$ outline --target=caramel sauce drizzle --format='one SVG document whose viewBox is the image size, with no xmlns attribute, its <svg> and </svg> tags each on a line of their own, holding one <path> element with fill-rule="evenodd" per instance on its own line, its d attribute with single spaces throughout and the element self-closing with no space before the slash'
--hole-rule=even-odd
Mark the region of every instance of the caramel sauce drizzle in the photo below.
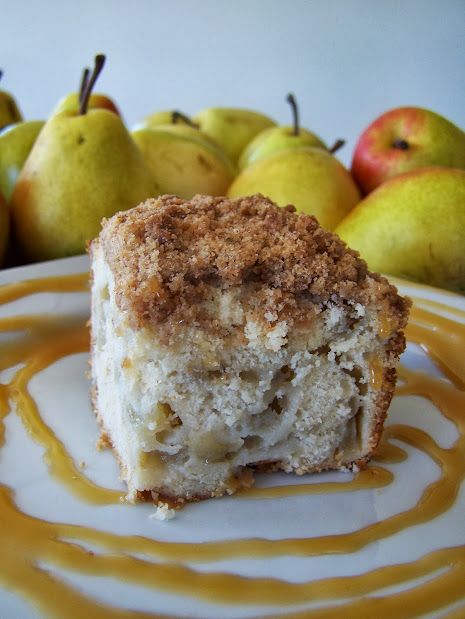
<svg viewBox="0 0 465 619">
<path fill-rule="evenodd" d="M 112 577 L 149 588 L 196 597 L 212 603 L 285 606 L 335 600 L 345 600 L 335 605 L 276 615 L 290 617 L 389 617 L 393 614 L 404 617 L 414 617 L 465 600 L 465 545 L 436 550 L 410 563 L 386 566 L 354 576 L 328 578 L 299 583 L 273 578 L 248 578 L 230 573 L 198 571 L 184 564 L 190 562 L 212 562 L 235 558 L 259 558 L 289 555 L 305 557 L 355 552 L 376 541 L 445 513 L 454 503 L 465 474 L 465 359 L 465 325 L 427 309 L 443 309 L 435 302 L 422 301 L 413 307 L 407 338 L 423 347 L 451 382 L 401 367 L 400 374 L 403 382 L 397 389 L 398 396 L 417 395 L 430 400 L 457 428 L 459 436 L 451 448 L 443 448 L 425 431 L 403 424 L 387 425 L 375 458 L 378 464 L 401 462 L 407 458 L 407 452 L 392 442 L 393 438 L 421 450 L 440 466 L 440 478 L 426 486 L 416 506 L 350 533 L 318 537 L 269 540 L 260 538 L 196 543 L 167 542 L 133 536 L 118 535 L 86 527 L 44 521 L 22 512 L 15 504 L 13 490 L 0 484 L 0 535 L 2 554 L 0 581 L 10 589 L 26 595 L 40 611 L 52 617 L 139 618 L 163 616 L 120 609 L 100 603 L 83 594 L 42 567 L 44 563 L 83 574 Z M 0 385 L 0 447 L 4 440 L 3 420 L 12 410 L 18 415 L 33 440 L 44 448 L 44 458 L 50 474 L 81 500 L 97 505 L 121 501 L 120 492 L 100 487 L 90 481 L 74 463 L 63 444 L 45 422 L 28 390 L 28 383 L 35 374 L 63 357 L 88 350 L 88 333 L 84 320 L 67 316 L 29 315 L 0 319 L 0 332 L 12 334 L 0 347 L 0 371 L 19 366 L 10 383 Z M 360 491 L 383 487 L 393 482 L 393 474 L 381 466 L 371 466 L 344 481 L 249 489 L 241 494 L 246 499 L 267 499 L 319 493 Z M 6 303 L 37 292 L 73 292 L 86 290 L 88 274 L 80 274 L 11 284 L 0 288 L 0 303 Z M 377 592 L 384 587 L 405 584 L 422 576 L 431 577 L 398 593 L 381 595 Z M 92 544 L 102 550 L 96 554 L 79 544 Z M 446 307 L 449 313 L 465 319 L 465 313 Z M 447 616 L 463 617 L 463 606 Z M 376 598 L 365 597 L 372 593 L 378 594 Z M 375 368 L 373 381 L 378 380 Z"/>
</svg>

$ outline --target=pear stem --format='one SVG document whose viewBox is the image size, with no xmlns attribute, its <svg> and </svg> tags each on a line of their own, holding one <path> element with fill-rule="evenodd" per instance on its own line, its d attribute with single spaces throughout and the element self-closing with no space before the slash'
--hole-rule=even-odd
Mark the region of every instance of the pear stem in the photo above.
<svg viewBox="0 0 465 619">
<path fill-rule="evenodd" d="M 331 148 L 328 149 L 329 153 L 334 154 L 344 146 L 346 142 L 344 139 L 337 139 L 336 141 Z"/>
<path fill-rule="evenodd" d="M 87 81 L 80 103 L 79 114 L 83 115 L 87 113 L 88 106 L 90 95 L 99 75 L 101 72 L 105 63 L 105 56 L 101 54 L 95 56 L 95 61 L 94 68 L 90 77 Z"/>
<path fill-rule="evenodd" d="M 180 120 L 184 122 L 193 128 L 199 129 L 199 125 L 186 115 L 181 112 L 175 109 L 172 113 L 172 123 L 175 124 Z"/>
<path fill-rule="evenodd" d="M 289 93 L 286 98 L 286 100 L 290 105 L 292 110 L 293 120 L 293 135 L 297 137 L 300 133 L 299 114 L 298 106 L 295 97 L 292 93 Z"/>
<path fill-rule="evenodd" d="M 87 85 L 90 73 L 90 69 L 86 67 L 83 71 L 82 75 L 81 80 L 78 96 L 79 105 L 81 105 L 83 98 L 84 92 Z"/>
</svg>

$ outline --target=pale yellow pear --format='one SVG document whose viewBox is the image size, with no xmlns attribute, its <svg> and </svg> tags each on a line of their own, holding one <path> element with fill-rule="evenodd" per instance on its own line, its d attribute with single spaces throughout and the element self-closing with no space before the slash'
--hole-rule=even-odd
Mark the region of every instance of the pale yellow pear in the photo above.
<svg viewBox="0 0 465 619">
<path fill-rule="evenodd" d="M 197 130 L 186 125 L 161 125 L 151 128 L 139 129 L 132 132 L 132 136 L 142 153 L 155 181 L 160 189 L 161 193 L 173 194 L 185 199 L 189 199 L 197 193 L 217 196 L 225 194 L 235 175 L 235 168 L 219 147 L 212 143 Z"/>
<path fill-rule="evenodd" d="M 34 120 L 16 123 L 8 126 L 0 131 L 0 190 L 8 202 L 10 200 L 17 178 L 44 124 L 44 121 Z"/>
<path fill-rule="evenodd" d="M 122 116 L 118 108 L 112 99 L 103 93 L 92 93 L 89 98 L 88 109 L 95 109 L 99 108 L 106 109 L 120 116 Z M 70 112 L 77 113 L 80 105 L 79 100 L 79 93 L 75 92 L 64 96 L 57 104 L 53 110 L 52 115 L 58 114 L 64 112 Z"/>
<path fill-rule="evenodd" d="M 293 126 L 281 126 L 279 127 L 271 127 L 259 133 L 245 148 L 240 156 L 238 166 L 241 170 L 248 166 L 265 157 L 278 152 L 292 148 L 299 148 L 303 146 L 319 147 L 325 149 L 327 148 L 323 141 L 314 133 L 304 128 L 299 128 L 299 133 L 295 135 Z"/>
<path fill-rule="evenodd" d="M 272 119 L 261 113 L 246 109 L 236 108 L 225 108 L 216 107 L 203 110 L 193 117 L 193 121 L 198 124 L 201 131 L 206 134 L 216 142 L 228 156 L 232 162 L 236 164 L 242 151 L 251 140 L 259 133 L 265 129 L 276 124 Z"/>
<path fill-rule="evenodd" d="M 177 125 L 192 126 L 186 121 L 190 120 L 184 115 L 178 113 L 177 117 L 172 116 L 177 112 L 174 110 L 163 110 L 149 114 L 145 117 L 134 126 L 132 130 L 136 130 L 144 128 L 156 128 L 161 125 Z"/>
<path fill-rule="evenodd" d="M 73 92 L 66 95 L 58 102 L 53 111 L 52 115 L 58 114 L 63 112 L 78 113 L 81 109 L 82 102 L 85 99 L 84 109 L 92 109 L 101 108 L 109 110 L 121 116 L 118 108 L 112 99 L 107 94 L 93 92 L 94 87 L 100 73 L 105 63 L 105 56 L 100 54 L 95 57 L 95 64 L 93 73 L 87 68 L 85 68 L 81 77 L 79 92 Z"/>
<path fill-rule="evenodd" d="M 314 146 L 326 149 L 326 146 L 319 136 L 308 130 L 300 126 L 299 115 L 299 109 L 297 101 L 293 94 L 289 92 L 286 99 L 290 106 L 292 114 L 293 126 L 288 126 L 270 127 L 262 131 L 253 138 L 242 151 L 238 163 L 239 170 L 241 170 L 262 158 L 281 151 L 304 146 Z"/>
<path fill-rule="evenodd" d="M 19 122 L 22 120 L 22 114 L 13 96 L 8 92 L 0 89 L 0 129 L 11 124 Z M 0 70 L 0 81 L 3 75 L 3 71 Z"/>
<path fill-rule="evenodd" d="M 6 252 L 8 242 L 9 234 L 9 215 L 7 203 L 2 194 L 0 192 L 0 266 L 2 266 Z"/>
<path fill-rule="evenodd" d="M 228 190 L 228 196 L 237 197 L 262 193 L 280 206 L 292 204 L 301 212 L 316 216 L 321 225 L 331 231 L 357 203 L 360 198 L 360 193 L 349 173 L 339 161 L 325 150 L 315 147 L 301 147 L 278 152 L 261 159 L 241 172 Z"/>
<path fill-rule="evenodd" d="M 105 109 L 92 109 L 83 114 L 63 113 L 51 117 L 43 127 L 19 176 L 12 196 L 11 205 L 15 237 L 25 258 L 32 260 L 43 260 L 81 253 L 85 251 L 87 242 L 99 233 L 101 219 L 135 206 L 149 197 L 159 194 L 159 190 L 140 152 L 119 116 Z"/>
<path fill-rule="evenodd" d="M 349 246 L 359 251 L 371 269 L 393 275 L 465 293 L 465 170 L 435 167 L 418 170 L 401 175 L 385 182 L 370 194 L 341 222 L 336 231 Z"/>
</svg>

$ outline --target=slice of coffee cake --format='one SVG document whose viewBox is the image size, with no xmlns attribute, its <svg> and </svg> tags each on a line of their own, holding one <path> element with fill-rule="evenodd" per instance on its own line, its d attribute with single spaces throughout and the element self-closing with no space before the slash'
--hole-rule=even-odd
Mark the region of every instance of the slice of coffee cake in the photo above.
<svg viewBox="0 0 465 619">
<path fill-rule="evenodd" d="M 104 432 L 116 452 L 132 498 L 150 491 L 155 498 L 179 502 L 220 495 L 251 483 L 253 468 L 301 473 L 364 464 L 377 445 L 395 384 L 396 364 L 405 344 L 402 329 L 407 321 L 408 304 L 382 276 L 368 272 L 365 263 L 336 236 L 321 229 L 313 217 L 295 214 L 293 207 L 279 208 L 261 195 L 233 200 L 198 196 L 187 202 L 169 195 L 150 201 L 105 221 L 100 237 L 92 243 L 92 368 L 95 410 Z"/>
</svg>

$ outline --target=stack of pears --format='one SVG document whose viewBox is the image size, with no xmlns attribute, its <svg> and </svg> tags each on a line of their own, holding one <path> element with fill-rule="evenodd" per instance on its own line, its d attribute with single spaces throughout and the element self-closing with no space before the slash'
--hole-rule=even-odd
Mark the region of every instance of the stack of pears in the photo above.
<svg viewBox="0 0 465 619">
<path fill-rule="evenodd" d="M 188 200 L 196 194 L 224 195 L 235 176 L 235 168 L 229 158 L 218 145 L 200 130 L 198 126 L 181 113 L 174 111 L 168 117 L 168 123 L 164 112 L 153 115 L 137 128 L 132 131 L 132 136 L 141 151 L 157 185 L 163 194 L 173 194 Z"/>
<path fill-rule="evenodd" d="M 289 126 L 278 126 L 273 119 L 256 111 L 240 108 L 208 107 L 190 118 L 177 110 L 162 110 L 149 115 L 129 133 L 113 100 L 105 94 L 92 92 L 106 58 L 98 55 L 92 72 L 85 68 L 79 90 L 60 99 L 48 121 L 24 120 L 11 94 L 0 91 L 0 262 L 5 253 L 10 219 L 15 242 L 14 249 L 21 260 L 45 260 L 84 252 L 88 241 L 99 233 L 101 219 L 139 204 L 147 198 L 165 193 L 188 199 L 198 193 L 234 197 L 262 193 L 280 205 L 294 204 L 298 211 L 316 216 L 323 227 L 337 232 L 351 246 L 359 251 L 373 269 L 465 292 L 465 132 L 440 115 L 422 108 L 404 107 L 386 112 L 367 127 L 356 145 L 350 173 L 333 155 L 344 142 L 340 139 L 330 149 L 319 136 L 300 125 L 298 105 L 292 93 L 287 96 L 293 118 Z"/>
<path fill-rule="evenodd" d="M 132 207 L 151 196 L 159 194 L 159 190 L 140 152 L 120 118 L 114 111 L 101 108 L 89 109 L 89 97 L 104 63 L 104 56 L 98 55 L 95 60 L 94 70 L 81 89 L 78 109 L 71 108 L 53 115 L 43 126 L 17 179 L 11 199 L 11 210 L 15 239 L 22 256 L 28 260 L 45 260 L 85 252 L 87 242 L 98 234 L 102 218 Z"/>
<path fill-rule="evenodd" d="M 238 108 L 207 108 L 190 119 L 179 112 L 161 111 L 148 116 L 133 130 L 132 135 L 142 152 L 162 192 L 176 194 L 187 199 L 198 193 L 235 197 L 261 192 L 282 206 L 292 202 L 300 211 L 316 215 L 324 227 L 332 229 L 360 199 L 360 194 L 348 171 L 332 156 L 335 148 L 329 150 L 319 136 L 300 126 L 296 101 L 293 95 L 287 95 L 293 114 L 293 126 L 278 127 L 272 119 L 255 111 Z M 242 170 L 237 177 L 237 169 Z M 337 147 L 344 142 L 338 141 Z"/>
<path fill-rule="evenodd" d="M 332 149 L 328 149 L 320 137 L 308 130 L 300 127 L 298 109 L 295 97 L 291 94 L 286 98 L 292 109 L 293 119 L 292 126 L 268 128 L 256 136 L 243 150 L 239 160 L 239 166 L 242 170 L 228 190 L 228 197 L 238 197 L 258 193 L 263 193 L 279 205 L 293 204 L 299 211 L 316 216 L 323 227 L 332 230 L 357 203 L 360 199 L 360 193 L 350 174 L 333 155 L 336 149 L 342 145 L 344 141 L 339 140 Z"/>
<path fill-rule="evenodd" d="M 9 216 L 7 204 L 8 188 L 9 183 L 4 180 L 4 175 L 0 170 L 0 266 L 3 262 L 6 252 L 9 234 Z M 22 120 L 22 116 L 18 106 L 12 95 L 4 90 L 0 90 L 0 130 L 5 131 L 9 126 Z M 0 146 L 0 169 L 3 170 L 2 157 L 2 151 Z M 3 76 L 3 71 L 0 69 L 0 81 Z"/>
<path fill-rule="evenodd" d="M 390 274 L 465 293 L 465 134 L 461 129 L 439 114 L 422 108 L 402 107 L 387 112 L 377 119 L 362 133 L 355 150 L 352 165 L 352 173 L 366 196 L 336 228 L 336 232 L 367 261 L 370 268 Z"/>
<path fill-rule="evenodd" d="M 256 111 L 239 108 L 210 107 L 190 118 L 178 111 L 162 111 L 149 115 L 129 133 L 124 126 L 117 105 L 106 95 L 92 91 L 104 63 L 104 56 L 97 56 L 94 71 L 84 70 L 79 91 L 65 96 L 58 103 L 47 121 L 19 121 L 19 116 L 9 119 L 10 126 L 0 135 L 0 190 L 9 204 L 16 250 L 22 260 L 32 261 L 63 257 L 84 252 L 87 241 L 98 234 L 102 218 L 134 206 L 149 197 L 165 193 L 188 199 L 198 193 L 214 195 L 240 195 L 263 192 L 280 204 L 294 203 L 299 210 L 317 215 L 325 227 L 332 228 L 359 199 L 358 191 L 347 172 L 317 135 L 299 126 L 297 105 L 292 95 L 287 96 L 294 115 L 293 126 L 279 128 L 273 119 Z"/>
</svg>

